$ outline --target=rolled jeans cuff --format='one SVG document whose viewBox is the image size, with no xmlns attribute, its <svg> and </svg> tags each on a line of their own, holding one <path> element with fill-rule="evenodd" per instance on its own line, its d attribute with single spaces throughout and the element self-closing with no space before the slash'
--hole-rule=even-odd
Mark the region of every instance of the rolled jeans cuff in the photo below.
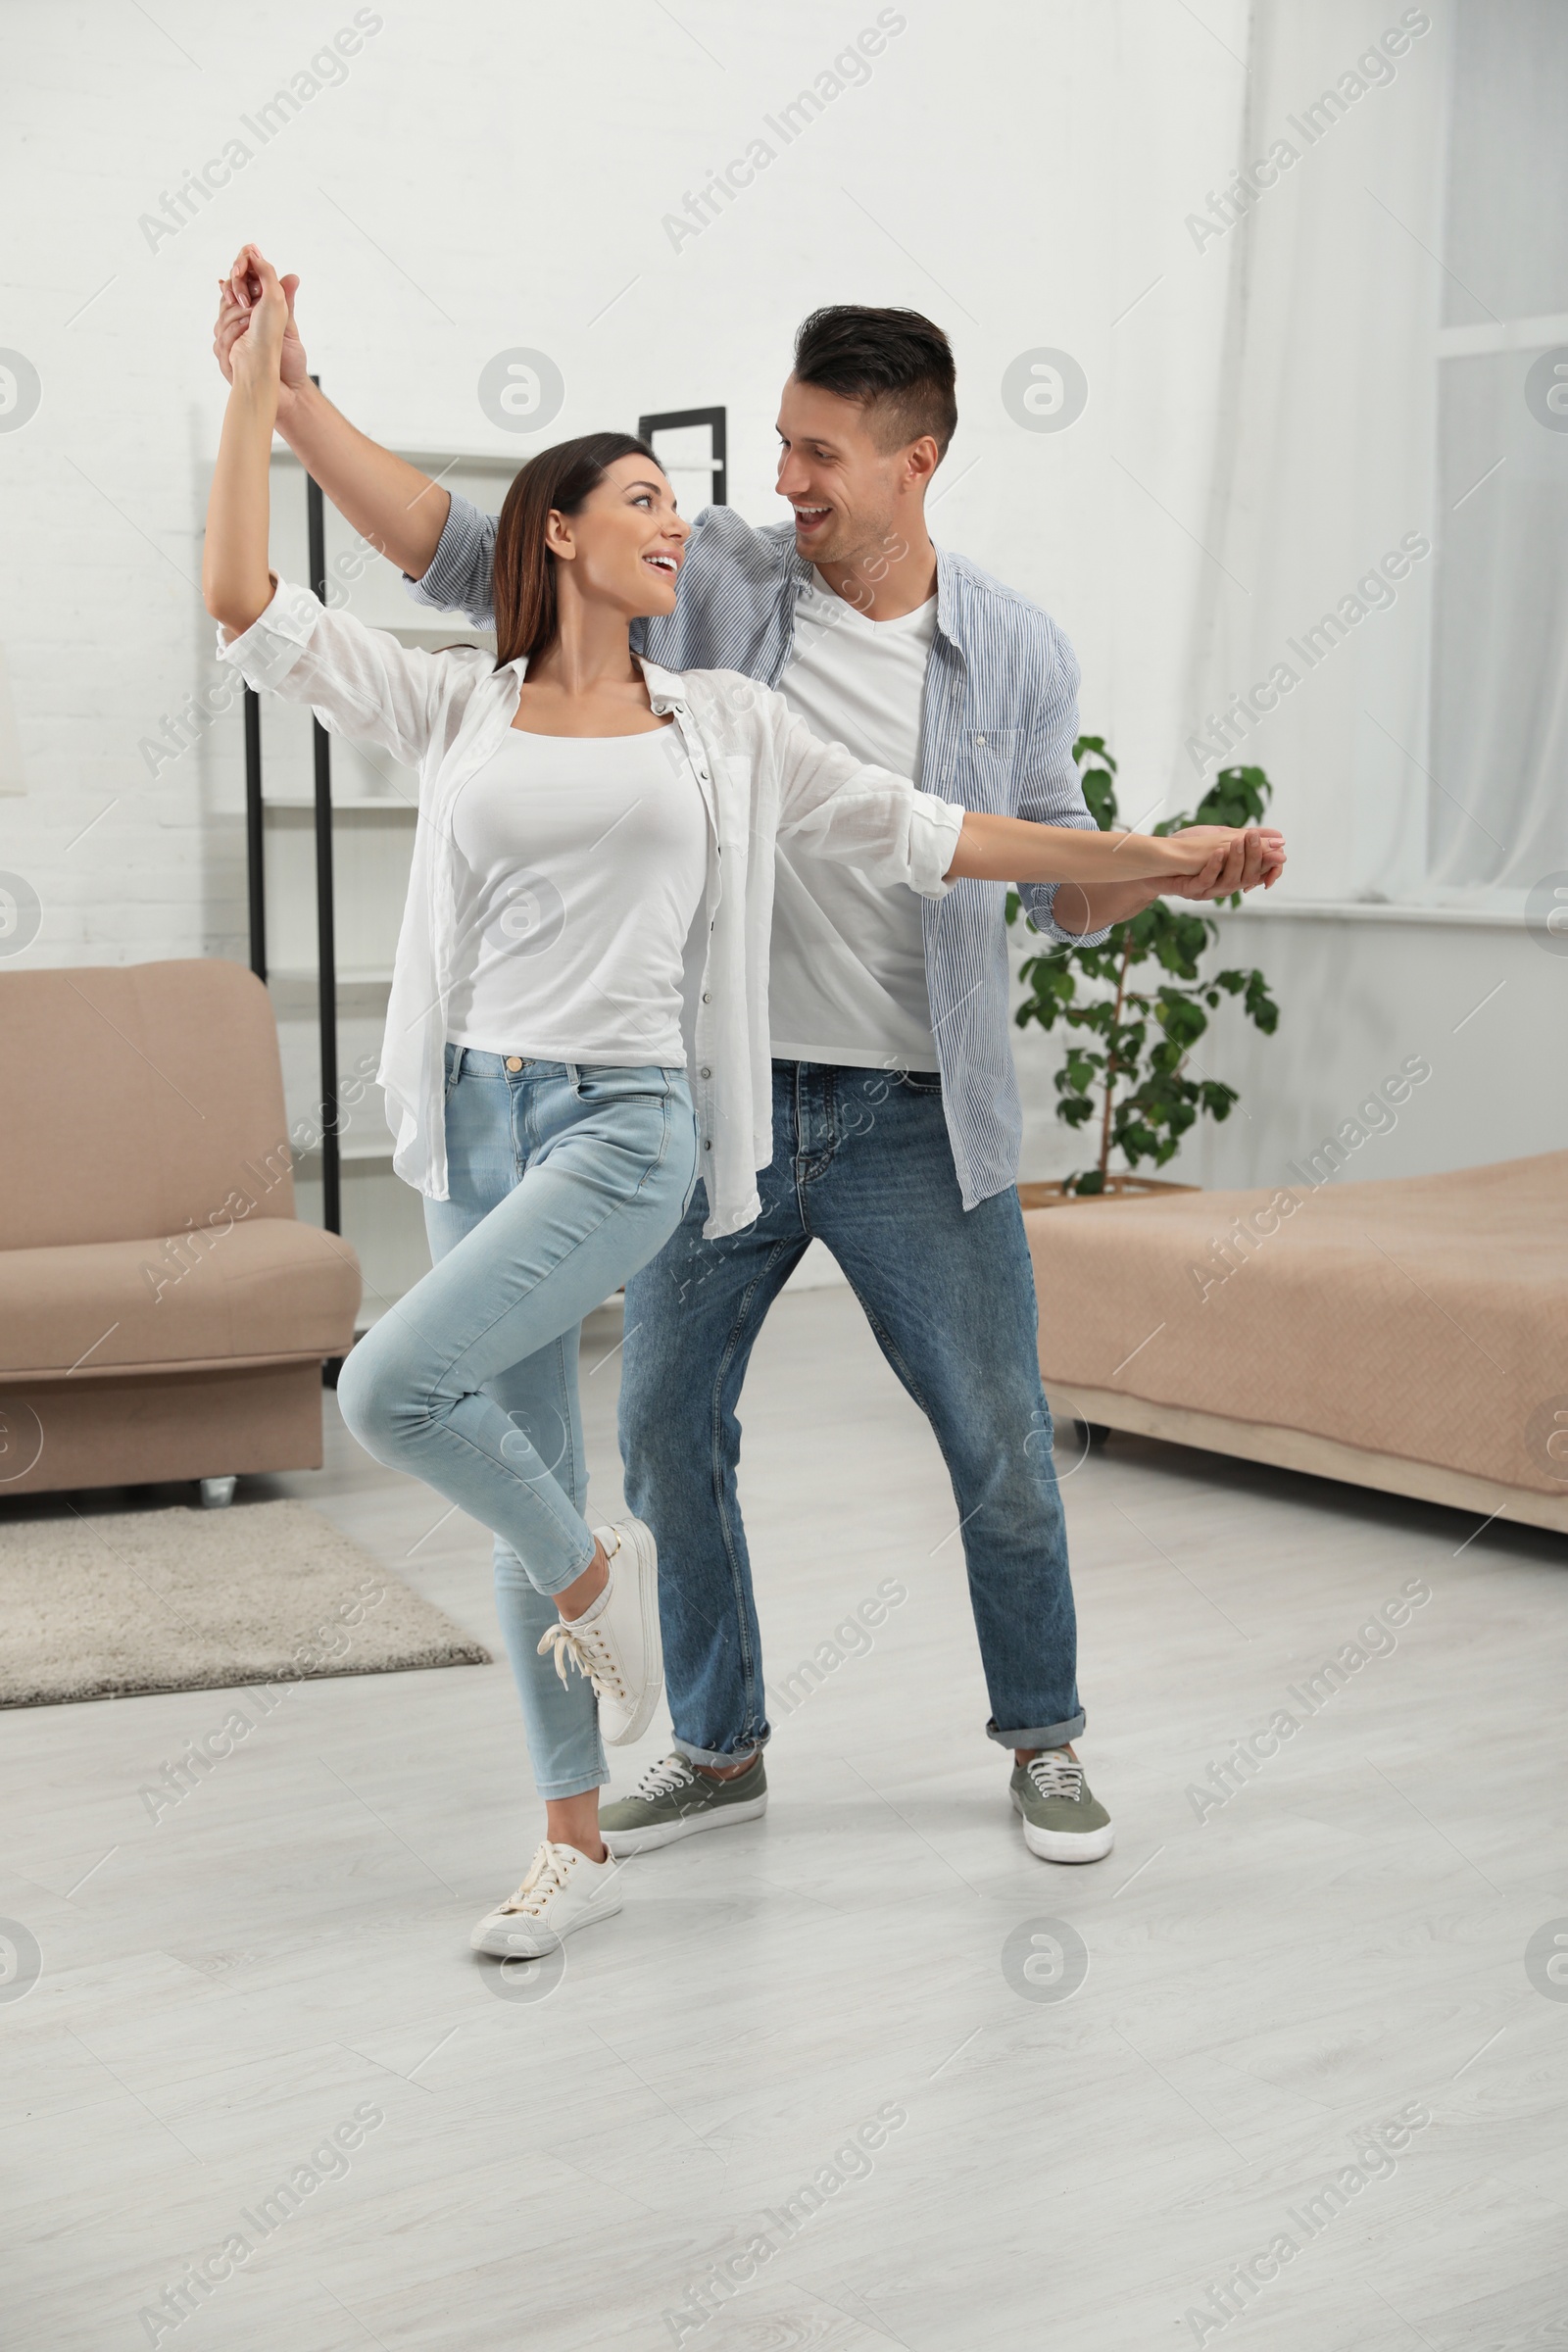
<svg viewBox="0 0 1568 2352">
<path fill-rule="evenodd" d="M 740 1745 L 731 1752 L 713 1751 L 703 1748 L 683 1740 L 677 1735 L 672 1738 L 672 1748 L 693 1765 L 723 1769 L 752 1761 L 767 1744 L 770 1734 L 765 1732 L 755 1740 Z"/>
<path fill-rule="evenodd" d="M 587 1779 L 579 1775 L 558 1783 L 536 1780 L 536 1792 L 546 1801 L 563 1801 L 595 1790 L 609 1784 L 610 1776 L 608 1768 Z"/>
<path fill-rule="evenodd" d="M 1085 1713 L 1080 1709 L 1073 1717 L 1050 1726 L 1005 1731 L 1000 1730 L 993 1719 L 987 1726 L 987 1737 L 1006 1748 L 1045 1750 L 1062 1747 L 1083 1733 L 1086 1721 Z"/>
</svg>

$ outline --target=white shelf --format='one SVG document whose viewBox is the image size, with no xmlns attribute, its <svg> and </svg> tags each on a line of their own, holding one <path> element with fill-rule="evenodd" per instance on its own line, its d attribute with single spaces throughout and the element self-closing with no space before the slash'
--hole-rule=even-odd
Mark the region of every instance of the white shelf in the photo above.
<svg viewBox="0 0 1568 2352">
<path fill-rule="evenodd" d="M 366 812 L 413 818 L 417 816 L 417 805 L 411 800 L 359 797 L 341 799 L 334 797 L 331 804 L 332 814 Z M 314 795 L 299 793 L 277 793 L 264 796 L 263 810 L 315 813 L 316 806 Z"/>
<path fill-rule="evenodd" d="M 472 445 L 458 449 L 449 448 L 442 450 L 398 443 L 388 443 L 394 454 L 437 478 L 444 470 L 458 469 L 517 472 L 531 454 L 531 450 L 516 445 L 508 448 L 488 449 Z"/>
<path fill-rule="evenodd" d="M 437 449 L 427 444 L 407 443 L 382 437 L 380 445 L 394 455 L 434 476 L 455 468 L 517 472 L 532 452 L 520 446 L 487 449 L 472 445 Z M 289 445 L 276 438 L 271 451 L 272 463 L 306 469 Z"/>
<path fill-rule="evenodd" d="M 479 641 L 479 650 L 495 654 L 494 628 L 470 626 L 461 617 L 456 621 L 445 618 L 426 623 L 410 622 L 371 623 L 372 626 L 384 626 L 403 644 L 414 650 L 439 651 L 464 641 L 461 631 L 467 627 L 469 638 Z M 454 638 L 454 627 L 458 628 L 460 635 Z"/>
<path fill-rule="evenodd" d="M 368 1139 L 339 1140 L 339 1158 L 344 1165 L 351 1162 L 390 1164 L 395 1147 L 389 1135 L 384 1144 Z M 298 1166 L 320 1160 L 323 1149 L 318 1145 L 309 1149 L 294 1149 L 294 1164 Z"/>
<path fill-rule="evenodd" d="M 1274 921 L 1287 918 L 1524 930 L 1527 926 L 1525 912 L 1480 907 L 1357 901 L 1259 900 L 1255 896 L 1239 908 L 1217 909 L 1223 921 L 1245 917 Z"/>
<path fill-rule="evenodd" d="M 335 973 L 338 990 L 359 986 L 390 986 L 393 975 L 390 968 L 346 968 L 340 965 Z M 315 966 L 270 966 L 269 972 L 269 984 L 317 986 L 318 975 Z"/>
</svg>

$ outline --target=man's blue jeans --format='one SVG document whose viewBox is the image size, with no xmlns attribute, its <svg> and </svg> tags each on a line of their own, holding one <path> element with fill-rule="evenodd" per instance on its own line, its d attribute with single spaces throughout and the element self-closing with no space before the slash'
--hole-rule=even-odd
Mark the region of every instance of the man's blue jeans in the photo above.
<svg viewBox="0 0 1568 2352">
<path fill-rule="evenodd" d="M 695 1763 L 730 1764 L 767 1741 L 760 1640 L 736 1485 L 740 1433 L 736 1410 L 752 1348 L 766 1312 L 813 1237 L 823 1240 L 847 1276 L 894 1371 L 929 1418 L 953 1479 L 970 1593 L 992 1708 L 989 1736 L 1006 1748 L 1058 1747 L 1084 1728 L 1076 1686 L 1076 1628 L 1062 1511 L 1038 1367 L 1035 1288 L 1020 1209 L 1013 1190 L 964 1211 L 936 1076 L 782 1061 L 774 1063 L 774 1157 L 760 1179 L 763 1212 L 747 1232 L 715 1242 L 702 1240 L 706 1203 L 701 1182 L 673 1238 L 627 1285 L 620 1426 L 627 1502 L 657 1536 L 665 1673 L 677 1748 Z"/>
</svg>

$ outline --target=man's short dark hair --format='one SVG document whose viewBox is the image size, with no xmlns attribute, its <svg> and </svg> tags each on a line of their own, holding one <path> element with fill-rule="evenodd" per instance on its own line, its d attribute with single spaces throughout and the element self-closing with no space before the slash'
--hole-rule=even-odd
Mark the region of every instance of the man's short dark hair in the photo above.
<svg viewBox="0 0 1568 2352">
<path fill-rule="evenodd" d="M 903 447 L 925 434 L 932 434 L 944 456 L 956 424 L 954 359 L 946 334 L 922 315 L 903 309 L 838 305 L 816 310 L 803 321 L 796 335 L 793 371 L 796 379 L 862 405 L 870 428 L 889 451 Z"/>
</svg>

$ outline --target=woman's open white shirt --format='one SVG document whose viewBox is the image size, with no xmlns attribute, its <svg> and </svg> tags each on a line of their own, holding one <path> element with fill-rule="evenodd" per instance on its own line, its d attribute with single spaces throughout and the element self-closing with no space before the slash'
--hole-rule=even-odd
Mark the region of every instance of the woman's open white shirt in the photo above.
<svg viewBox="0 0 1568 2352">
<path fill-rule="evenodd" d="M 880 885 L 905 884 L 924 898 L 943 898 L 965 810 L 812 736 L 777 694 L 735 671 L 669 672 L 645 660 L 641 664 L 655 714 L 673 714 L 703 793 L 709 825 L 706 892 L 686 954 L 687 1041 L 710 1239 L 744 1229 L 761 1210 L 755 1173 L 770 1163 L 773 1144 L 768 992 L 775 837 L 787 833 L 819 855 L 840 857 Z M 516 713 L 525 661 L 498 667 L 482 650 L 416 651 L 282 581 L 253 626 L 218 651 L 253 687 L 309 705 L 327 730 L 373 744 L 418 773 L 418 810 L 409 887 L 395 960 L 380 1065 L 396 1173 L 435 1200 L 449 1198 L 445 1145 L 444 1051 L 457 921 L 457 857 L 451 819 L 458 793 L 501 744 Z"/>
</svg>

